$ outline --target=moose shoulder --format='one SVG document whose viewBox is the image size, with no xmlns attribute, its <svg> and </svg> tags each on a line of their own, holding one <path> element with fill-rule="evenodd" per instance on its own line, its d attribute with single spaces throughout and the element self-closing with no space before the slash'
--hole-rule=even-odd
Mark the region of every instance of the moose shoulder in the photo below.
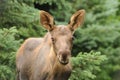
<svg viewBox="0 0 120 80">
<path fill-rule="evenodd" d="M 68 25 L 56 25 L 54 24 L 54 20 L 52 16 L 48 13 L 44 11 L 40 11 L 40 22 L 43 26 L 44 28 L 48 30 L 48 33 L 42 38 L 30 38 L 26 40 L 25 41 L 21 46 L 18 51 L 16 55 L 16 60 L 17 74 L 16 79 L 19 80 L 68 80 L 68 79 L 70 76 L 72 68 L 71 65 L 70 61 L 71 55 L 72 46 L 73 38 L 73 34 L 74 32 L 78 27 L 80 25 L 83 23 L 84 15 L 85 15 L 85 11 L 84 10 L 80 10 L 73 14 Z"/>
</svg>

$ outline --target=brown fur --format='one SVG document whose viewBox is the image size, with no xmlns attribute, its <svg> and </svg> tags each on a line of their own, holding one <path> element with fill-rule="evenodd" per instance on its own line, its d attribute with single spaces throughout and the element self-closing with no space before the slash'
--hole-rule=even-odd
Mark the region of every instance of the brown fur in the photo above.
<svg viewBox="0 0 120 80">
<path fill-rule="evenodd" d="M 81 23 L 85 12 L 84 10 L 80 10 L 77 12 L 72 16 L 70 24 L 66 25 L 68 26 L 60 25 L 58 26 L 54 25 L 54 21 L 52 16 L 48 13 L 44 11 L 42 11 L 40 12 L 41 20 L 41 24 L 49 31 L 45 36 L 44 38 L 30 38 L 25 41 L 21 46 L 18 51 L 16 57 L 17 77 L 16 79 L 19 80 L 68 80 L 69 77 L 71 73 L 72 68 L 71 65 L 70 61 L 72 45 L 72 40 L 73 32 Z"/>
</svg>

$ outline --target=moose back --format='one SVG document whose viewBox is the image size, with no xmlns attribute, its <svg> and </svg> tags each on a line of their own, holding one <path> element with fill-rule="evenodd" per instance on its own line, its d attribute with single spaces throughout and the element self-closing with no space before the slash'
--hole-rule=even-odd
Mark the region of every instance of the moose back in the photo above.
<svg viewBox="0 0 120 80">
<path fill-rule="evenodd" d="M 43 26 L 44 28 L 48 30 L 48 31 L 44 37 L 42 38 L 30 38 L 26 40 L 25 41 L 21 46 L 18 51 L 16 55 L 16 61 L 17 73 L 16 80 L 68 80 L 68 79 L 70 76 L 72 68 L 71 65 L 70 61 L 71 55 L 72 46 L 73 38 L 73 34 L 74 32 L 78 27 L 80 25 L 84 22 L 83 21 L 85 13 L 85 10 L 80 10 L 78 11 L 72 15 L 68 24 L 69 25 L 55 25 L 54 20 L 54 18 L 48 13 L 44 11 L 40 11 L 40 22 Z"/>
</svg>

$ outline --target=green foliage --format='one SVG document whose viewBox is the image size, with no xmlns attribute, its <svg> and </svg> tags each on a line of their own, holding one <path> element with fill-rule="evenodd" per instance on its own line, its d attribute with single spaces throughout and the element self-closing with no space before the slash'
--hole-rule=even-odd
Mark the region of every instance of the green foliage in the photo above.
<svg viewBox="0 0 120 80">
<path fill-rule="evenodd" d="M 78 31 L 75 34 L 76 38 L 74 42 L 73 53 L 77 53 L 81 51 L 84 52 L 88 52 L 92 50 L 96 51 L 100 51 L 100 52 L 108 57 L 108 61 L 106 61 L 106 64 L 108 65 L 103 65 L 101 66 L 102 70 L 101 73 L 98 74 L 97 79 L 102 80 L 112 80 L 111 73 L 112 75 L 115 71 L 120 70 L 120 62 L 119 64 L 120 58 L 120 28 L 118 27 L 112 27 L 108 26 L 110 27 L 104 26 L 105 27 L 98 25 L 92 25 L 88 27 L 88 28 L 76 30 Z"/>
<path fill-rule="evenodd" d="M 101 63 L 102 65 L 104 61 L 107 60 L 106 56 L 105 55 L 101 55 L 101 53 L 99 52 L 92 52 L 88 53 L 79 53 L 76 57 L 72 57 L 72 61 L 73 67 L 72 76 L 71 74 L 70 80 L 92 80 L 96 78 L 96 73 L 100 72 L 101 71 L 100 67 Z"/>
<path fill-rule="evenodd" d="M 0 29 L 0 47 L 2 50 L 6 50 L 10 51 L 13 50 L 17 50 L 17 47 L 16 47 L 19 43 L 19 41 L 15 40 L 15 37 L 14 37 L 17 32 L 18 34 L 18 32 L 15 27 L 11 27 L 10 29 L 5 29 L 7 28 Z M 14 42 L 14 43 L 11 42 L 15 41 Z"/>
<path fill-rule="evenodd" d="M 95 25 L 90 25 L 92 26 L 88 26 L 88 28 L 82 29 L 78 29 L 75 34 L 76 39 L 75 39 L 74 43 L 75 45 L 75 49 L 73 49 L 79 52 L 80 51 L 87 51 L 96 50 L 100 48 L 101 47 L 105 48 L 110 47 L 111 47 L 115 48 L 120 46 L 119 42 L 120 34 L 120 29 L 119 27 L 115 27 L 109 26 L 110 27 L 105 26 Z M 76 44 L 80 44 L 81 45 L 76 45 Z M 76 51 L 75 53 L 77 53 Z"/>
<path fill-rule="evenodd" d="M 16 26 L 17 30 L 18 29 L 21 36 L 21 37 L 26 38 L 32 36 L 43 36 L 44 32 L 44 30 L 41 26 L 40 28 L 40 22 L 39 24 L 40 20 L 40 15 L 39 10 L 35 9 L 36 8 L 31 7 L 24 3 L 20 3 L 19 1 L 15 0 L 12 0 L 4 2 L 1 4 L 5 4 L 0 7 L 7 7 L 2 9 L 4 10 L 0 12 L 2 13 L 0 14 L 3 14 L 1 19 L 0 17 L 0 21 L 2 21 L 0 25 L 0 27 L 4 27 L 3 26 L 7 28 L 11 27 L 12 26 Z"/>
<path fill-rule="evenodd" d="M 16 37 L 18 33 L 18 32 L 16 28 L 14 27 L 9 28 L 11 29 L 5 29 L 7 28 L 0 29 L 0 80 L 14 80 L 15 76 L 15 55 L 16 51 L 18 48 L 20 44 L 20 42 L 23 40 L 16 40 L 15 36 Z"/>
</svg>

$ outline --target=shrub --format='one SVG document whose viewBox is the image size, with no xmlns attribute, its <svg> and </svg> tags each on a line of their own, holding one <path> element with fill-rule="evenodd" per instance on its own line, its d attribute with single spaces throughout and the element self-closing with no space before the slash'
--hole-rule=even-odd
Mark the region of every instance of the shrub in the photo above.
<svg viewBox="0 0 120 80">
<path fill-rule="evenodd" d="M 76 57 L 72 57 L 72 61 L 73 67 L 72 76 L 71 74 L 70 80 L 92 80 L 96 78 L 96 73 L 100 72 L 101 71 L 100 67 L 101 63 L 102 65 L 106 59 L 107 59 L 105 55 L 101 55 L 101 53 L 99 52 L 92 52 L 88 53 L 84 52 L 86 53 L 79 53 Z"/>
<path fill-rule="evenodd" d="M 16 51 L 18 48 L 20 44 L 20 42 L 23 40 L 16 40 L 16 39 L 18 32 L 16 28 L 14 27 L 9 28 L 11 29 L 5 29 L 7 28 L 0 29 L 0 80 L 14 80 L 15 78 L 15 70 L 16 72 L 15 65 L 15 57 Z"/>
<path fill-rule="evenodd" d="M 106 64 L 102 65 L 101 64 L 102 69 L 101 74 L 100 72 L 97 76 L 97 80 L 113 80 L 112 75 L 114 75 L 114 72 L 120 70 L 120 62 L 119 64 L 120 58 L 120 28 L 118 27 L 105 26 L 95 25 L 90 25 L 92 26 L 88 26 L 88 28 L 81 29 L 77 30 L 77 32 L 75 34 L 76 40 L 75 38 L 73 49 L 73 53 L 79 53 L 80 51 L 85 52 L 90 52 L 92 50 L 96 51 L 100 51 L 100 52 L 108 57 L 108 61 L 106 61 Z"/>
</svg>

